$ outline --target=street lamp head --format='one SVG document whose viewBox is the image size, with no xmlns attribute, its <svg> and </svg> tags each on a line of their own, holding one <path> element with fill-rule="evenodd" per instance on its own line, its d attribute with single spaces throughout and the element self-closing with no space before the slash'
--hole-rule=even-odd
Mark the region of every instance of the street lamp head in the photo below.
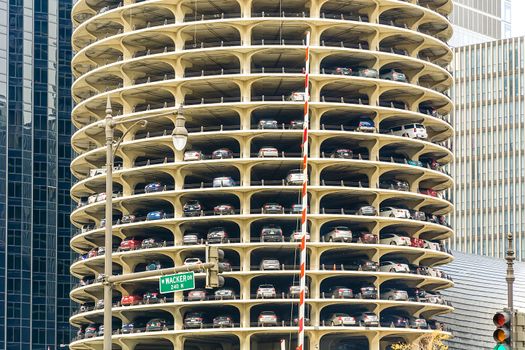
<svg viewBox="0 0 525 350">
<path fill-rule="evenodd" d="M 186 122 L 185 118 L 183 114 L 183 107 L 184 106 L 180 105 L 175 122 L 175 127 L 173 131 L 172 137 L 173 145 L 177 151 L 183 151 L 187 144 L 188 136 L 188 132 L 185 126 L 185 122 Z"/>
</svg>

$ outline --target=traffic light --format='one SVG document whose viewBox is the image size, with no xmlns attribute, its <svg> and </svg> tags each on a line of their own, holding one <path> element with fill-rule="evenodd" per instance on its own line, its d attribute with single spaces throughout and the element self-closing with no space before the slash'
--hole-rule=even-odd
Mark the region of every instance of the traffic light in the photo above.
<svg viewBox="0 0 525 350">
<path fill-rule="evenodd" d="M 511 345 L 512 325 L 512 318 L 513 316 L 511 312 L 505 309 L 504 311 L 496 313 L 493 318 L 493 323 L 498 328 L 494 331 L 493 336 L 494 339 L 497 343 L 493 350 L 506 350 L 511 349 Z"/>
<path fill-rule="evenodd" d="M 222 271 L 222 266 L 220 262 L 224 257 L 224 250 L 219 249 L 215 246 L 208 245 L 206 248 L 206 263 L 214 263 L 214 265 L 206 270 L 206 288 L 208 289 L 220 287 L 224 286 L 224 277 L 219 275 Z"/>
</svg>

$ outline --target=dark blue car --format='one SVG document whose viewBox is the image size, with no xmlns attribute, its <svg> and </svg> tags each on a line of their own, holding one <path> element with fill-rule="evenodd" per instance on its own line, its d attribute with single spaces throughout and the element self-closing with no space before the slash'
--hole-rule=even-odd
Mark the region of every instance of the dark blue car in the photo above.
<svg viewBox="0 0 525 350">
<path fill-rule="evenodd" d="M 161 210 L 162 211 L 154 211 L 147 213 L 146 220 L 158 220 L 162 219 L 166 217 L 165 213 Z"/>
<path fill-rule="evenodd" d="M 145 193 L 150 193 L 163 191 L 164 187 L 160 182 L 156 182 L 148 184 L 147 184 L 144 189 Z"/>
<path fill-rule="evenodd" d="M 129 334 L 144 330 L 145 326 L 144 322 L 136 321 L 128 323 L 123 323 L 121 330 L 123 334 Z"/>
<path fill-rule="evenodd" d="M 360 118 L 357 126 L 356 131 L 361 132 L 375 132 L 376 130 L 374 121 L 372 119 L 363 117 L 364 118 Z"/>
</svg>

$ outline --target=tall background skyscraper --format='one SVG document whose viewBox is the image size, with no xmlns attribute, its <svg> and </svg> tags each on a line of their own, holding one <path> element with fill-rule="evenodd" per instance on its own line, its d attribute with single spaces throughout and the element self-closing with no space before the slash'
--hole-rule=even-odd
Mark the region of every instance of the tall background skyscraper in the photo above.
<svg viewBox="0 0 525 350">
<path fill-rule="evenodd" d="M 454 9 L 451 16 L 451 20 L 454 25 L 454 35 L 450 43 L 451 46 L 456 47 L 478 43 L 499 39 L 506 38 L 511 36 L 511 0 L 454 0 Z"/>
<path fill-rule="evenodd" d="M 71 55 L 70 41 L 71 29 L 70 19 L 71 1 L 0 0 L 0 349 L 54 349 L 62 342 L 68 343 L 70 337 L 68 292 L 70 283 L 68 264 L 70 257 L 68 244 L 71 232 L 68 218 L 71 208 L 68 194 L 71 180 L 69 170 L 71 125 L 70 120 L 71 101 L 70 94 L 71 77 L 69 63 Z"/>
<path fill-rule="evenodd" d="M 452 221 L 457 230 L 457 234 L 452 243 L 452 248 L 466 252 L 503 258 L 505 254 L 507 234 L 513 232 L 519 260 L 524 258 L 525 233 L 525 150 L 523 146 L 525 139 L 524 110 L 524 37 L 495 41 L 458 48 L 452 65 L 456 81 L 452 93 L 456 106 L 453 120 L 457 131 L 453 142 L 457 160 L 452 168 L 452 174 L 456 181 L 455 196 L 456 209 Z"/>
</svg>

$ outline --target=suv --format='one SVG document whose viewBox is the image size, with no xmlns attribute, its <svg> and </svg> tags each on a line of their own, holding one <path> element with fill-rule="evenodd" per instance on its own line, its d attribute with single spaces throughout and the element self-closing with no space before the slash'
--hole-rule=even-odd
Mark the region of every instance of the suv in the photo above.
<svg viewBox="0 0 525 350">
<path fill-rule="evenodd" d="M 183 210 L 184 216 L 189 217 L 201 216 L 202 214 L 202 208 L 199 201 L 197 200 L 188 200 L 183 206 Z"/>
<path fill-rule="evenodd" d="M 228 234 L 225 228 L 223 227 L 213 227 L 208 230 L 207 237 L 207 243 L 211 244 L 218 243 L 226 243 L 228 239 Z"/>
<path fill-rule="evenodd" d="M 281 242 L 284 240 L 283 233 L 281 227 L 274 225 L 267 225 L 262 228 L 260 234 L 260 242 Z"/>
<path fill-rule="evenodd" d="M 260 299 L 269 298 L 276 298 L 276 291 L 275 287 L 271 284 L 261 284 L 257 289 L 256 293 L 256 297 L 257 299 L 262 298 Z"/>
<path fill-rule="evenodd" d="M 426 128 L 423 124 L 408 124 L 392 128 L 391 129 L 392 134 L 399 136 L 408 137 L 414 139 L 420 139 L 424 140 L 428 138 L 428 134 Z"/>
<path fill-rule="evenodd" d="M 337 226 L 332 228 L 332 230 L 325 234 L 323 237 L 325 242 L 352 242 L 353 237 L 352 232 L 348 227 L 344 226 Z"/>
<path fill-rule="evenodd" d="M 294 169 L 289 171 L 287 176 L 285 180 L 286 180 L 286 185 L 290 185 L 295 186 L 302 185 L 304 179 L 304 175 L 302 170 L 300 169 Z"/>
</svg>

